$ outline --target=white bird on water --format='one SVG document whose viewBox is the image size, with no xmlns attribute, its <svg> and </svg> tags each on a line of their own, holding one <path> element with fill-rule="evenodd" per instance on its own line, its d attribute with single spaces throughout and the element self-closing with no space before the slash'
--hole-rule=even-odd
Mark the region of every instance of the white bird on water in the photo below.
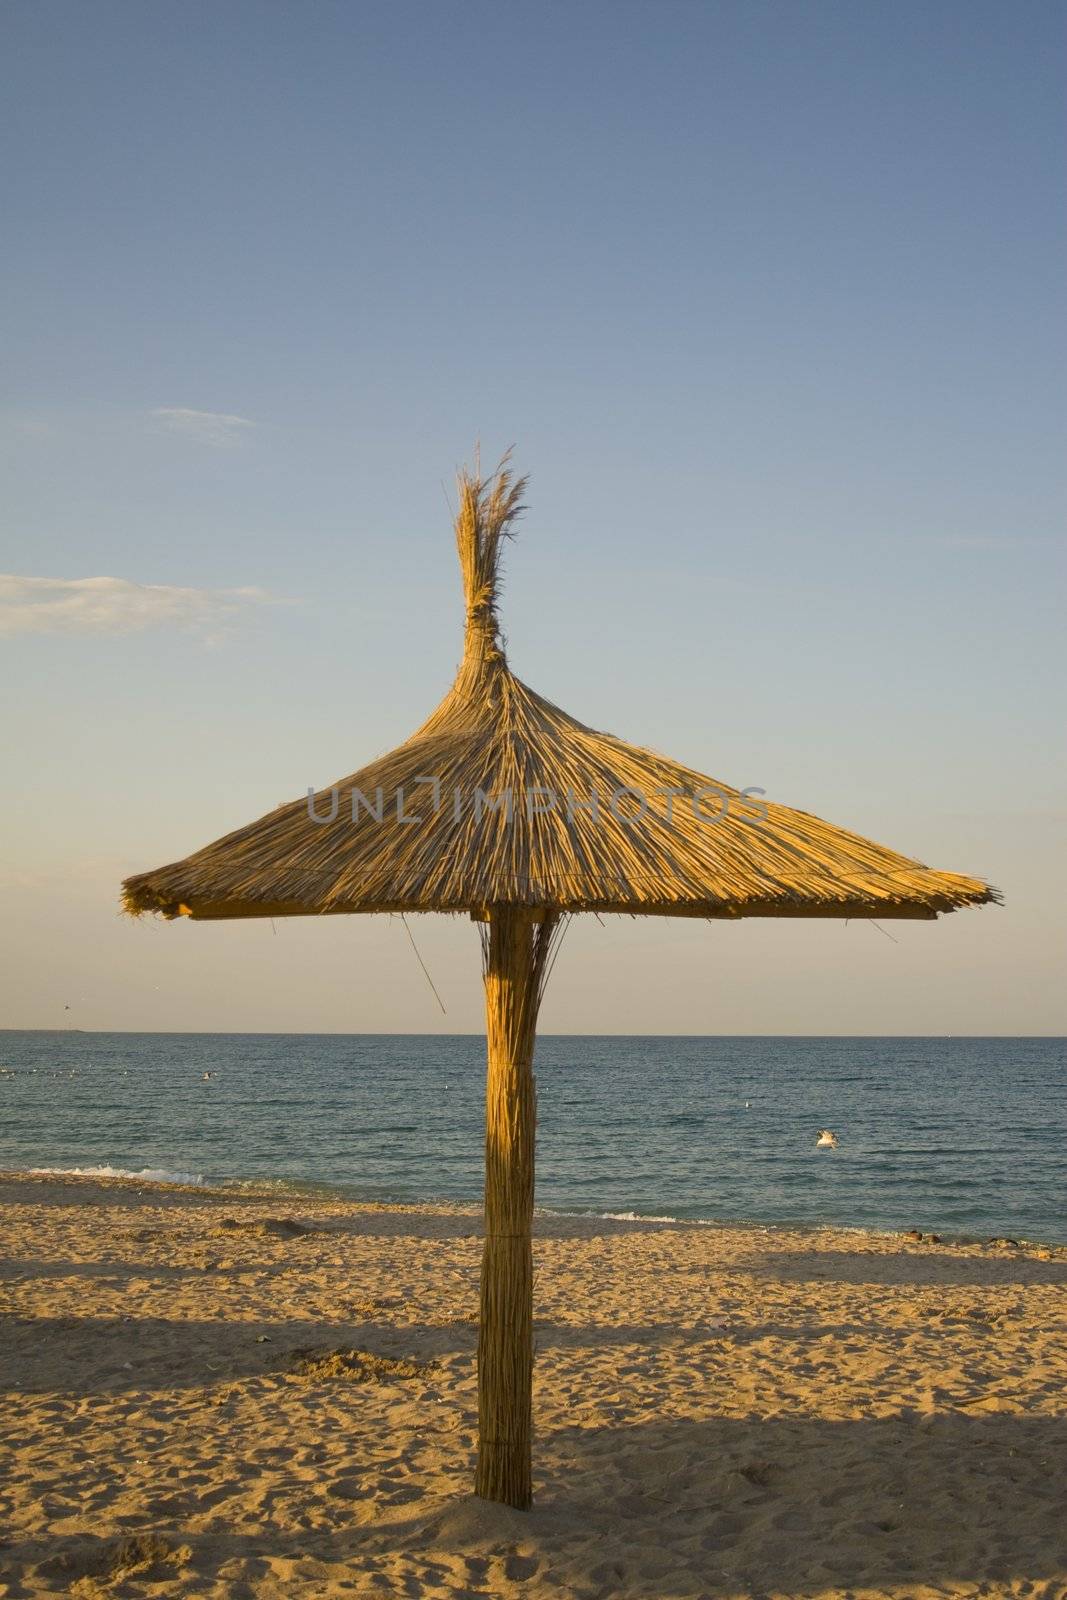
<svg viewBox="0 0 1067 1600">
<path fill-rule="evenodd" d="M 817 1148 L 821 1147 L 836 1148 L 838 1145 L 838 1140 L 835 1134 L 831 1131 L 827 1129 L 821 1129 L 819 1133 L 817 1141 Z"/>
</svg>

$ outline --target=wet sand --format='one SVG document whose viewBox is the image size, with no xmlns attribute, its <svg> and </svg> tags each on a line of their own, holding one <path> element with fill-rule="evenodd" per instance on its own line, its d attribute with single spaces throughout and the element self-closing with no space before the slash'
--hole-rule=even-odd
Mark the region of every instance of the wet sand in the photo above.
<svg viewBox="0 0 1067 1600">
<path fill-rule="evenodd" d="M 234 1194 L 137 1183 L 0 1176 L 0 1597 L 204 1595 L 229 1600 L 350 1596 L 455 1597 L 794 1597 L 1067 1596 L 1067 1247 L 954 1244 L 854 1233 L 539 1218 L 536 1243 L 535 1510 L 525 1515 L 472 1499 L 479 1216 L 463 1209 L 374 1207 L 314 1196 Z"/>
</svg>

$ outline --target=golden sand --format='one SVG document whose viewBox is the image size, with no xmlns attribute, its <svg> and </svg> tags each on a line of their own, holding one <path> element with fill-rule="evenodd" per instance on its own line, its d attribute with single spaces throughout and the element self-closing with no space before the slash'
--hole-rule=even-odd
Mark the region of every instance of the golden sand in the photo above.
<svg viewBox="0 0 1067 1600">
<path fill-rule="evenodd" d="M 1067 1248 L 963 1245 L 854 1233 L 539 1218 L 536 1243 L 535 1509 L 527 1515 L 472 1499 L 479 1216 L 465 1209 L 372 1207 L 313 1196 L 230 1194 L 116 1182 L 6 1177 L 0 1184 L 0 1597 L 203 1596 L 240 1600 L 327 1597 L 643 1597 L 887 1597 L 1067 1595 Z"/>
</svg>

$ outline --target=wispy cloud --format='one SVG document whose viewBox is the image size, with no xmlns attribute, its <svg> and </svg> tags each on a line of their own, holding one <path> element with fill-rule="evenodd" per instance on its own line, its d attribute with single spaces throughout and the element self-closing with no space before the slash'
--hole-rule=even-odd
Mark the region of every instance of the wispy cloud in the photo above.
<svg viewBox="0 0 1067 1600">
<path fill-rule="evenodd" d="M 1040 546 L 1051 542 L 1042 538 L 1026 536 L 994 535 L 959 535 L 939 537 L 935 542 L 947 548 L 965 550 L 1011 551 L 1017 548 Z"/>
<path fill-rule="evenodd" d="M 120 634 L 168 626 L 214 631 L 253 605 L 270 603 L 271 597 L 263 590 L 252 587 L 225 590 L 138 584 L 122 578 L 97 577 L 68 580 L 0 574 L 0 635 L 43 633 Z"/>
<path fill-rule="evenodd" d="M 240 443 L 255 426 L 253 422 L 240 416 L 180 407 L 162 407 L 151 410 L 150 415 L 158 428 L 168 432 L 176 433 L 212 448 L 231 448 Z"/>
<path fill-rule="evenodd" d="M 19 439 L 42 439 L 50 437 L 55 431 L 52 423 L 43 413 L 17 408 L 6 408 L 0 415 L 0 432 L 10 434 Z"/>
</svg>

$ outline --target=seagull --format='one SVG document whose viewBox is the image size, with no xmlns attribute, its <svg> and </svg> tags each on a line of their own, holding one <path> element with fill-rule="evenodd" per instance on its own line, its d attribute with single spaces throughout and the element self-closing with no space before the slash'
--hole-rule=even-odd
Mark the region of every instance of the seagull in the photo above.
<svg viewBox="0 0 1067 1600">
<path fill-rule="evenodd" d="M 838 1140 L 835 1134 L 831 1131 L 827 1129 L 821 1129 L 817 1141 L 817 1147 L 837 1148 L 838 1144 Z"/>
<path fill-rule="evenodd" d="M 212 1079 L 215 1074 L 210 1071 L 205 1071 L 202 1075 L 202 1081 L 208 1081 Z"/>
</svg>

